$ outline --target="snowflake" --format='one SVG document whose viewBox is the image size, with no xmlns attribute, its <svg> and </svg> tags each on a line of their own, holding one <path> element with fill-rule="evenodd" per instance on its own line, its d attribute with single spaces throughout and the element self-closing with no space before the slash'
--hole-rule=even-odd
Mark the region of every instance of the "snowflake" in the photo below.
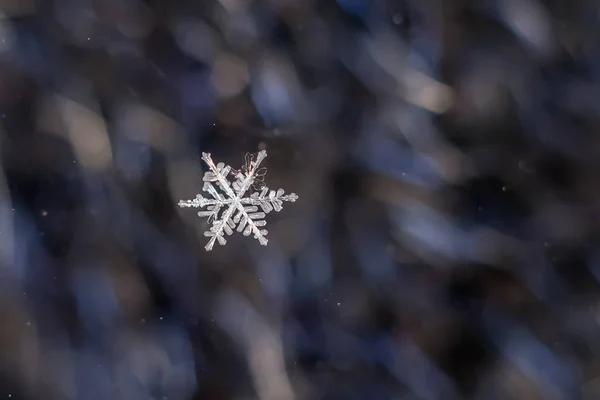
<svg viewBox="0 0 600 400">
<path fill-rule="evenodd" d="M 222 245 L 227 244 L 223 234 L 231 235 L 234 229 L 246 236 L 253 234 L 260 244 L 266 246 L 268 242 L 266 236 L 268 231 L 260 228 L 266 226 L 265 216 L 273 210 L 277 212 L 281 211 L 284 201 L 295 202 L 299 197 L 294 193 L 284 195 L 284 189 L 270 190 L 262 184 L 267 169 L 258 167 L 267 155 L 265 150 L 261 150 L 256 156 L 247 154 L 245 165 L 238 171 L 223 163 L 214 164 L 209 153 L 203 153 L 202 159 L 210 169 L 203 176 L 204 185 L 203 191 L 209 193 L 211 198 L 206 198 L 199 194 L 192 200 L 180 200 L 178 206 L 200 208 L 207 207 L 206 211 L 197 212 L 199 217 L 208 217 L 208 222 L 212 222 L 212 227 L 203 234 L 210 239 L 205 248 L 208 252 L 212 249 L 216 240 Z M 250 187 L 260 191 L 244 197 Z M 235 176 L 233 182 L 228 179 L 229 175 Z M 218 191 L 216 185 L 224 194 Z M 258 211 L 259 207 L 263 210 Z"/>
</svg>

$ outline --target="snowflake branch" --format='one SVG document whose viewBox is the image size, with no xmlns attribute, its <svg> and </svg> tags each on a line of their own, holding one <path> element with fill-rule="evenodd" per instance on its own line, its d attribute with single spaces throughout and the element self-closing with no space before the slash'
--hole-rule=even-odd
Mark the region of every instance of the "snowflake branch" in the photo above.
<svg viewBox="0 0 600 400">
<path fill-rule="evenodd" d="M 252 184 L 254 180 L 254 176 L 260 165 L 267 155 L 265 150 L 263 150 L 258 153 L 256 161 L 251 162 L 251 165 L 248 173 L 242 174 L 244 178 L 239 185 L 237 193 L 237 197 L 240 198 L 242 197 Z"/>
<path fill-rule="evenodd" d="M 264 218 L 265 214 L 263 213 L 258 213 L 254 215 L 248 214 L 246 209 L 242 204 L 238 203 L 238 207 L 239 213 L 246 222 L 248 226 L 243 233 L 247 237 L 250 233 L 250 231 L 253 233 L 255 238 L 258 239 L 260 244 L 266 246 L 269 240 L 265 236 L 268 232 L 265 230 L 259 230 L 257 224 L 252 220 L 259 218 Z M 240 227 L 243 225 L 238 226 L 238 231 L 240 231 Z M 251 211 L 255 211 L 258 209 L 256 208 Z M 261 226 L 267 225 L 266 223 Z"/>
<path fill-rule="evenodd" d="M 232 202 L 220 221 L 214 224 L 210 231 L 205 232 L 205 236 L 210 236 L 211 238 L 205 247 L 206 250 L 209 251 L 213 248 L 215 240 L 218 239 L 220 244 L 222 245 L 226 244 L 226 240 L 223 236 L 223 232 L 228 222 L 236 208 L 235 203 Z"/>
<path fill-rule="evenodd" d="M 199 194 L 197 194 L 196 198 L 192 200 L 179 200 L 178 206 L 182 208 L 189 208 L 191 207 L 196 208 L 200 208 L 206 206 L 218 204 L 229 204 L 233 202 L 233 199 L 221 199 L 223 200 L 208 199 L 203 197 Z"/>
<path fill-rule="evenodd" d="M 251 195 L 249 199 L 242 199 L 244 203 L 249 204 L 257 205 L 261 207 L 265 213 L 270 213 L 273 209 L 277 212 L 281 211 L 284 201 L 295 202 L 299 197 L 294 193 L 284 195 L 284 189 L 279 189 L 276 193 L 273 189 L 269 192 L 269 187 L 264 187 L 260 193 L 255 193 Z M 267 197 L 267 192 L 269 194 Z"/>
</svg>

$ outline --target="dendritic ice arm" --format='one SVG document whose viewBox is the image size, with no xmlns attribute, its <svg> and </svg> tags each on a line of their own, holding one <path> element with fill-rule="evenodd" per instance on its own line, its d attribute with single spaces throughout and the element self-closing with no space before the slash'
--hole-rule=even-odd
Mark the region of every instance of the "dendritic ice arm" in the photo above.
<svg viewBox="0 0 600 400">
<path fill-rule="evenodd" d="M 290 202 L 295 202 L 299 197 L 294 193 L 284 195 L 284 189 L 273 190 L 269 191 L 268 187 L 264 187 L 260 193 L 253 193 L 249 198 L 241 200 L 243 204 L 250 204 L 260 206 L 265 213 L 270 213 L 273 209 L 277 212 L 281 211 L 283 207 L 283 202 L 287 201 Z"/>
<path fill-rule="evenodd" d="M 262 149 L 258 154 L 255 161 L 252 157 L 246 156 L 246 163 L 242 169 L 243 173 L 239 173 L 236 177 L 236 181 L 233 183 L 233 187 L 236 191 L 240 199 L 246 191 L 251 187 L 254 182 L 257 172 L 263 173 L 261 168 L 258 168 L 262 162 L 267 155 L 266 151 Z"/>
<path fill-rule="evenodd" d="M 199 194 L 192 200 L 181 200 L 178 206 L 201 208 L 206 206 L 208 210 L 197 213 L 201 217 L 208 217 L 208 222 L 212 221 L 212 227 L 203 234 L 211 239 L 204 248 L 208 251 L 212 250 L 216 240 L 222 245 L 227 244 L 223 234 L 231 235 L 234 229 L 246 236 L 254 233 L 254 238 L 258 239 L 261 245 L 267 245 L 268 241 L 265 236 L 269 233 L 264 229 L 258 229 L 266 225 L 265 217 L 271 210 L 280 211 L 284 201 L 294 202 L 298 197 L 295 193 L 284 195 L 284 190 L 272 191 L 267 195 L 269 191 L 266 187 L 259 193 L 255 193 L 248 197 L 243 197 L 254 182 L 259 166 L 266 156 L 266 150 L 257 153 L 256 160 L 252 159 L 244 167 L 243 172 L 238 172 L 223 163 L 215 165 L 208 153 L 203 153 L 202 159 L 210 167 L 203 177 L 204 185 L 203 190 L 211 195 L 212 199 L 206 198 Z M 227 178 L 230 173 L 236 177 L 232 185 Z M 224 192 L 225 196 L 218 192 L 214 185 Z M 219 218 L 220 209 L 226 208 Z M 263 212 L 257 211 L 259 206 Z"/>
</svg>

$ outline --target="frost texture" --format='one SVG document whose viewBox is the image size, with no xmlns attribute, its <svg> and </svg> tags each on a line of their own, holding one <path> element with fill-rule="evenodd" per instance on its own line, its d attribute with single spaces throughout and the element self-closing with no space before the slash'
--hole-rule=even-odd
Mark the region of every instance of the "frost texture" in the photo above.
<svg viewBox="0 0 600 400">
<path fill-rule="evenodd" d="M 246 164 L 238 171 L 223 163 L 214 164 L 209 153 L 203 153 L 202 159 L 210 169 L 203 176 L 204 185 L 203 191 L 211 195 L 208 199 L 199 194 L 192 200 L 180 200 L 178 206 L 183 207 L 207 208 L 197 213 L 199 217 L 208 217 L 208 222 L 212 222 L 212 227 L 203 234 L 210 239 L 205 248 L 208 252 L 212 249 L 216 240 L 222 245 L 226 244 L 225 234 L 230 235 L 236 230 L 246 236 L 253 234 L 260 244 L 266 246 L 268 242 L 266 229 L 262 229 L 266 224 L 265 218 L 268 213 L 274 210 L 278 212 L 282 210 L 284 201 L 295 202 L 299 197 L 294 193 L 284 195 L 284 189 L 272 190 L 265 186 L 258 192 L 252 193 L 249 197 L 244 197 L 247 191 L 257 182 L 262 180 L 265 169 L 258 167 L 267 155 L 263 149 L 255 156 L 246 156 Z M 233 182 L 228 179 L 229 175 L 235 176 Z"/>
</svg>

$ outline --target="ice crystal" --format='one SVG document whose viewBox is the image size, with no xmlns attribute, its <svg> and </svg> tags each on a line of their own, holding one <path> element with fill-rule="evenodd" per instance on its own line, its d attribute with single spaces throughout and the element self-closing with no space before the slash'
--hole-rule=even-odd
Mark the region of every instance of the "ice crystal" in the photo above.
<svg viewBox="0 0 600 400">
<path fill-rule="evenodd" d="M 260 192 L 255 192 L 245 197 L 247 191 L 252 187 L 256 188 L 256 183 L 261 182 L 266 170 L 258 167 L 267 155 L 266 151 L 262 150 L 256 156 L 246 155 L 246 162 L 239 172 L 222 162 L 215 165 L 209 153 L 203 153 L 202 159 L 210 169 L 203 176 L 204 185 L 203 191 L 209 194 L 208 198 L 198 194 L 194 200 L 180 200 L 178 206 L 183 207 L 207 208 L 197 213 L 199 217 L 208 217 L 208 222 L 212 222 L 212 227 L 203 234 L 210 239 L 205 248 L 208 252 L 212 249 L 216 240 L 222 245 L 226 244 L 225 234 L 230 235 L 235 231 L 242 232 L 244 236 L 249 236 L 252 232 L 261 245 L 266 246 L 268 242 L 266 229 L 261 229 L 266 225 L 265 216 L 273 210 L 277 212 L 281 211 L 284 201 L 295 202 L 299 197 L 294 193 L 284 195 L 284 189 L 272 190 L 265 186 L 260 186 Z M 230 175 L 234 177 L 232 181 L 228 179 Z"/>
</svg>

